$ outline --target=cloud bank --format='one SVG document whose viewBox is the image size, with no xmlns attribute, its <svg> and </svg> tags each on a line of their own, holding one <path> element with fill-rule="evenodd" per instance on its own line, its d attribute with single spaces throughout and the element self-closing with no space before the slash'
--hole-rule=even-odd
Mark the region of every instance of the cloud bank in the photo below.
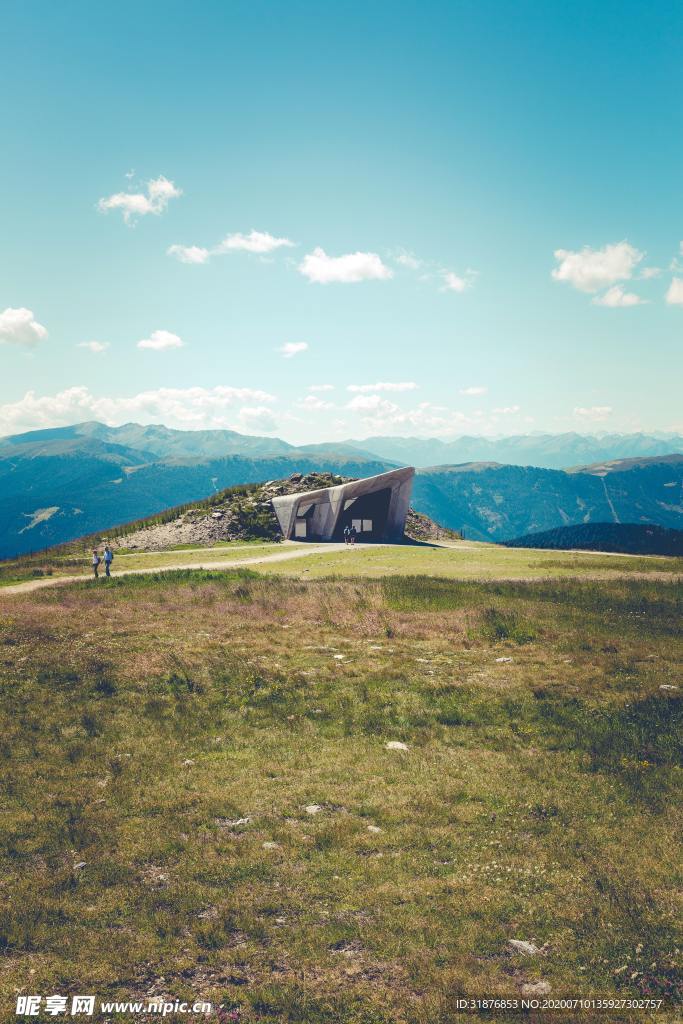
<svg viewBox="0 0 683 1024">
<path fill-rule="evenodd" d="M 103 213 L 112 210 L 120 210 L 126 223 L 133 223 L 137 218 L 151 214 L 160 215 L 167 209 L 169 201 L 182 195 L 182 190 L 176 187 L 173 183 L 164 176 L 148 181 L 145 192 L 119 192 L 99 200 L 98 207 Z"/>
<path fill-rule="evenodd" d="M 393 273 L 382 261 L 378 254 L 370 252 L 356 252 L 336 257 L 328 256 L 321 247 L 316 247 L 313 252 L 305 255 L 298 268 L 300 273 L 314 283 L 326 284 L 333 283 L 355 283 L 367 280 L 386 280 L 392 277 Z"/>
<path fill-rule="evenodd" d="M 594 293 L 620 281 L 630 279 L 636 266 L 643 259 L 644 254 L 625 241 L 605 245 L 602 249 L 593 249 L 587 245 L 580 251 L 560 249 L 555 250 L 554 255 L 558 265 L 550 274 L 557 281 L 568 283 L 577 290 L 588 293 Z"/>
<path fill-rule="evenodd" d="M 48 335 L 47 329 L 41 324 L 36 321 L 32 311 L 24 307 L 15 308 L 7 307 L 0 315 L 0 342 L 16 344 L 26 347 L 32 347 L 39 342 L 46 339 Z"/>
<path fill-rule="evenodd" d="M 31 389 L 20 401 L 0 405 L 0 435 L 71 424 L 88 420 L 97 420 L 113 426 L 133 421 L 145 424 L 162 422 L 181 429 L 274 429 L 275 422 L 270 407 L 276 398 L 265 391 L 227 386 L 179 388 L 162 388 L 141 392 L 130 397 L 97 397 L 86 387 L 76 386 L 50 396 L 39 396 Z"/>
<path fill-rule="evenodd" d="M 181 338 L 177 335 L 166 330 L 156 330 L 151 333 L 150 337 L 141 340 L 137 342 L 137 347 L 141 349 L 146 349 L 158 351 L 181 348 L 184 344 Z"/>
</svg>

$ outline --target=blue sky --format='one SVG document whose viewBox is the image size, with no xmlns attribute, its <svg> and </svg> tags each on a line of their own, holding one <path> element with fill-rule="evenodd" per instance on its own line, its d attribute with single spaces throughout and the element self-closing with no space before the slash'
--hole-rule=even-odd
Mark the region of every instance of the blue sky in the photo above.
<svg viewBox="0 0 683 1024">
<path fill-rule="evenodd" d="M 683 430 L 680 393 L 683 326 L 682 181 L 683 8 L 678 2 L 477 2 L 271 3 L 254 2 L 32 3 L 10 0 L 3 5 L 3 59 L 0 70 L 3 135 L 0 189 L 0 434 L 86 420 L 160 422 L 188 428 L 227 427 L 305 442 L 383 433 L 449 437 L 465 433 L 504 434 L 539 431 Z"/>
</svg>

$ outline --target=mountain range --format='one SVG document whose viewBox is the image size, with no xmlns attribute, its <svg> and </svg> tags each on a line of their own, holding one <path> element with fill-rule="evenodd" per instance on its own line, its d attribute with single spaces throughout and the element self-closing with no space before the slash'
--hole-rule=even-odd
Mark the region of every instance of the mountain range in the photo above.
<svg viewBox="0 0 683 1024">
<path fill-rule="evenodd" d="M 562 469 L 609 460 L 637 457 L 654 457 L 683 453 L 683 436 L 676 434 L 620 434 L 584 435 L 576 433 L 515 435 L 496 439 L 466 435 L 450 441 L 431 438 L 371 436 L 363 440 L 349 440 L 296 446 L 276 437 L 244 435 L 232 430 L 178 430 L 159 425 L 141 425 L 132 422 L 116 428 L 91 421 L 64 427 L 39 430 L 0 439 L 0 452 L 8 446 L 48 444 L 50 453 L 54 453 L 59 442 L 93 440 L 134 450 L 146 458 L 221 458 L 229 455 L 264 456 L 295 454 L 360 456 L 399 465 L 410 465 L 421 468 L 439 465 L 456 465 L 468 462 L 491 462 L 552 469 Z"/>
<path fill-rule="evenodd" d="M 246 436 L 233 431 L 180 431 L 157 425 L 128 424 L 114 428 L 91 422 L 11 436 L 0 440 L 0 558 L 31 551 L 152 514 L 181 503 L 195 501 L 227 486 L 283 478 L 294 472 L 332 472 L 355 477 L 373 475 L 399 464 L 423 464 L 411 455 L 450 457 L 456 451 L 516 452 L 521 464 L 505 465 L 500 457 L 420 468 L 415 478 L 413 506 L 444 526 L 461 530 L 474 539 L 501 541 L 560 526 L 592 522 L 635 522 L 679 528 L 683 525 L 683 439 L 636 435 L 612 435 L 598 438 L 572 434 L 523 436 L 496 441 L 467 437 L 449 443 L 407 438 L 383 438 L 296 447 L 280 439 Z M 567 467 L 583 463 L 586 453 L 592 462 L 572 471 L 528 464 L 527 459 L 564 460 Z"/>
<path fill-rule="evenodd" d="M 422 468 L 438 465 L 454 465 L 471 462 L 491 462 L 550 469 L 563 469 L 602 461 L 635 457 L 655 457 L 683 452 L 683 436 L 675 434 L 666 435 L 626 434 L 585 435 L 571 432 L 559 434 L 531 434 L 494 438 L 463 436 L 451 441 L 405 437 L 369 437 L 362 441 L 345 442 L 402 465 L 411 465 Z"/>
</svg>

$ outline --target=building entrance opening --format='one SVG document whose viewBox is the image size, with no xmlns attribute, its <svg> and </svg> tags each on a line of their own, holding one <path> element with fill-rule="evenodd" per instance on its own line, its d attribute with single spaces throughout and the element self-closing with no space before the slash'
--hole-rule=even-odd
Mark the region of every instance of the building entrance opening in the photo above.
<svg viewBox="0 0 683 1024">
<path fill-rule="evenodd" d="M 379 541 L 385 540 L 389 507 L 391 496 L 391 488 L 386 488 L 346 501 L 335 531 L 335 540 L 343 540 L 345 526 L 355 527 L 358 542 Z"/>
<path fill-rule="evenodd" d="M 315 508 L 315 503 L 301 504 L 297 511 L 297 515 L 294 526 L 294 537 L 301 540 L 306 539 L 311 539 L 313 534 L 312 527 L 313 516 Z"/>
</svg>

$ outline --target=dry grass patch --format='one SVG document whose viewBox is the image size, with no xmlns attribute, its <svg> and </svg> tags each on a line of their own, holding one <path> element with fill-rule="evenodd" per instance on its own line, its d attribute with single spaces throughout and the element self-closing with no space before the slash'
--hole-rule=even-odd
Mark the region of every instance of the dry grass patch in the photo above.
<svg viewBox="0 0 683 1024">
<path fill-rule="evenodd" d="M 183 572 L 172 577 L 138 578 L 12 598 L 0 614 L 4 830 L 0 967 L 5 990 L 88 991 L 127 999 L 166 991 L 178 998 L 208 998 L 240 1009 L 241 1019 L 376 1024 L 452 1021 L 458 995 L 519 996 L 523 984 L 546 979 L 555 995 L 661 995 L 673 1008 L 677 985 L 674 963 L 681 909 L 675 884 L 677 853 L 674 811 L 680 800 L 676 739 L 681 704 L 674 676 L 680 663 L 679 599 L 673 585 L 645 581 L 460 584 L 424 579 L 301 581 Z M 546 946 L 545 954 L 527 959 L 508 946 L 511 937 Z M 388 741 L 401 741 L 408 750 L 387 750 Z"/>
</svg>

